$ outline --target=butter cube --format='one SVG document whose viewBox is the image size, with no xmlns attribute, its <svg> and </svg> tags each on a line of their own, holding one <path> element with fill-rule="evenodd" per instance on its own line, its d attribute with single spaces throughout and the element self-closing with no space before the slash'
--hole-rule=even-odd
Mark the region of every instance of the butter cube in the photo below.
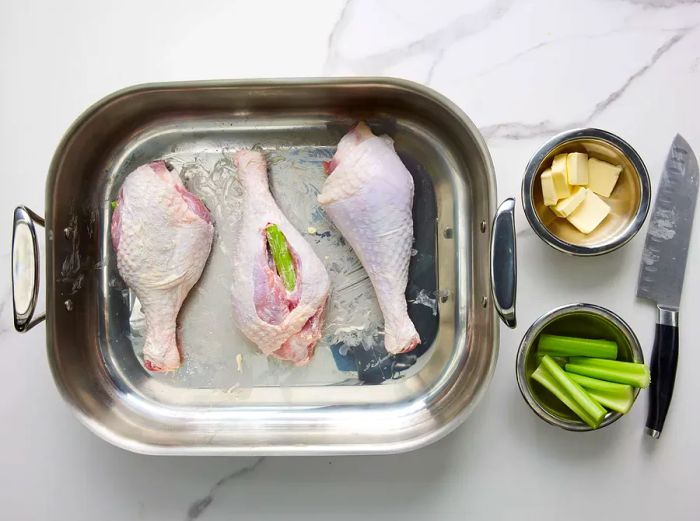
<svg viewBox="0 0 700 521">
<path fill-rule="evenodd" d="M 559 217 L 566 218 L 577 209 L 586 197 L 587 188 L 580 186 L 575 188 L 574 193 L 570 196 L 560 201 L 550 209 Z"/>
<path fill-rule="evenodd" d="M 597 194 L 606 197 L 610 197 L 622 170 L 622 167 L 618 165 L 613 165 L 607 162 L 592 157 L 588 159 L 588 170 L 589 180 L 588 187 Z"/>
<path fill-rule="evenodd" d="M 587 185 L 589 181 L 588 162 L 588 154 L 575 152 L 567 154 L 567 176 L 568 184 L 573 185 Z"/>
<path fill-rule="evenodd" d="M 585 234 L 591 233 L 606 217 L 610 212 L 610 207 L 599 197 L 591 190 L 586 190 L 585 198 L 580 204 L 566 219 L 580 231 Z"/>
<path fill-rule="evenodd" d="M 552 171 L 558 173 L 563 173 L 566 177 L 567 167 L 566 162 L 567 154 L 559 154 L 554 157 L 552 164 Z"/>
<path fill-rule="evenodd" d="M 567 181 L 566 168 L 566 161 L 563 162 L 564 167 L 563 168 L 557 163 L 555 158 L 551 168 L 555 191 L 558 198 L 561 199 L 571 195 L 571 189 Z"/>
<path fill-rule="evenodd" d="M 560 154 L 554 157 L 551 168 L 553 177 L 555 182 L 555 188 L 560 199 L 571 195 L 571 190 L 568 182 L 566 158 L 568 154 Z"/>
<path fill-rule="evenodd" d="M 560 154 L 554 158 L 551 168 L 546 170 L 545 173 L 550 173 L 553 186 L 554 197 L 555 195 L 558 200 L 567 197 L 571 194 L 571 191 L 567 181 L 566 170 L 566 154 Z M 546 204 L 550 207 L 557 202 L 552 203 L 553 196 Z M 545 181 L 549 184 L 549 178 Z"/>
<path fill-rule="evenodd" d="M 543 197 L 545 205 L 550 206 L 557 204 L 558 199 L 552 174 L 551 169 L 546 169 L 540 176 Z"/>
</svg>

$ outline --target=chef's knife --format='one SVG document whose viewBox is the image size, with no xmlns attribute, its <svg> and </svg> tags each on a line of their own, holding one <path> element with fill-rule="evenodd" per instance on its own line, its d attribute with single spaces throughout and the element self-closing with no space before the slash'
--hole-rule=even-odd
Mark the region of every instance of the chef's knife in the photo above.
<svg viewBox="0 0 700 521">
<path fill-rule="evenodd" d="M 656 439 L 660 437 L 673 392 L 678 356 L 678 315 L 698 187 L 698 162 L 689 145 L 679 134 L 674 139 L 665 164 L 658 190 L 643 252 L 636 296 L 654 301 L 659 309 L 651 361 L 651 379 L 648 417 L 646 423 L 647 433 Z"/>
</svg>

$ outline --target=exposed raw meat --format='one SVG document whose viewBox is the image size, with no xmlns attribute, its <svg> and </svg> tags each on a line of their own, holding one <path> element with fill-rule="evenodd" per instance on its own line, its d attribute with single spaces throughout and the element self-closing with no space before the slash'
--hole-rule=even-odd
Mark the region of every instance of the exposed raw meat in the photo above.
<svg viewBox="0 0 700 521">
<path fill-rule="evenodd" d="M 333 159 L 325 165 L 329 175 L 318 198 L 330 218 L 356 252 L 372 283 L 385 321 L 385 348 L 390 354 L 411 351 L 420 341 L 420 337 L 408 315 L 405 295 L 413 237 L 412 207 L 414 192 L 413 179 L 394 150 L 393 141 L 387 136 L 376 137 L 365 123 L 359 123 L 341 139 Z"/>
<path fill-rule="evenodd" d="M 240 329 L 265 354 L 302 365 L 309 362 L 321 333 L 324 309 L 329 291 L 329 278 L 323 265 L 310 246 L 282 213 L 269 191 L 266 160 L 261 152 L 244 150 L 237 153 L 234 158 L 243 191 L 241 218 L 233 224 L 235 249 L 232 254 L 233 266 L 232 298 L 235 318 Z M 276 268 L 266 235 L 269 225 L 276 225 L 286 239 L 296 278 L 293 289 L 288 289 Z"/>
<path fill-rule="evenodd" d="M 164 162 L 158 161 L 140 167 L 128 175 L 121 188 L 111 224 L 112 243 L 117 255 L 117 267 L 123 279 L 140 300 L 145 317 L 146 331 L 144 350 L 144 364 L 150 371 L 166 371 L 178 369 L 181 361 L 176 332 L 176 319 L 182 304 L 190 290 L 200 277 L 210 252 L 214 231 L 209 212 L 202 202 L 185 188 L 177 174 L 169 171 Z"/>
</svg>

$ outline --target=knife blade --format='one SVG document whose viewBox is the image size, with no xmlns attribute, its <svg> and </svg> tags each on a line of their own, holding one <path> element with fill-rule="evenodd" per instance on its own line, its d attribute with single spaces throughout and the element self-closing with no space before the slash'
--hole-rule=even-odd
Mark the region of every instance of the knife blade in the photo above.
<svg viewBox="0 0 700 521">
<path fill-rule="evenodd" d="M 657 193 L 643 251 L 637 288 L 637 296 L 654 301 L 659 309 L 651 361 L 651 377 L 649 409 L 646 425 L 647 434 L 659 439 L 672 397 L 678 356 L 678 321 L 681 296 L 698 189 L 698 162 L 690 146 L 680 135 L 676 135 L 667 157 Z"/>
</svg>

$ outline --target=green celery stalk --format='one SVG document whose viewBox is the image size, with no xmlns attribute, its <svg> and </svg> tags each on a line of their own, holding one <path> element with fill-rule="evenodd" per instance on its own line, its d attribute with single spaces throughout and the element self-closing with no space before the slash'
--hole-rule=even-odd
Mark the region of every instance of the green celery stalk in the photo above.
<svg viewBox="0 0 700 521">
<path fill-rule="evenodd" d="M 626 363 L 629 365 L 639 365 L 643 369 L 635 368 L 628 368 L 618 365 L 625 362 L 621 362 L 606 360 L 600 360 L 591 364 L 590 362 L 595 359 L 576 359 L 576 363 L 570 363 L 566 364 L 565 368 L 567 372 L 607 381 L 630 385 L 634 387 L 644 388 L 648 387 L 650 380 L 650 374 L 648 368 L 642 364 L 634 364 Z M 609 362 L 609 364 L 601 364 L 601 362 Z"/>
<path fill-rule="evenodd" d="M 585 389 L 592 389 L 621 394 L 632 390 L 631 386 L 627 384 L 616 383 L 589 377 L 573 373 L 567 373 L 569 377 Z"/>
<path fill-rule="evenodd" d="M 608 409 L 625 414 L 629 411 L 634 401 L 634 393 L 633 388 L 629 385 L 614 383 L 596 379 L 572 373 L 568 373 L 569 378 L 583 387 L 595 400 Z"/>
<path fill-rule="evenodd" d="M 552 356 L 550 355 L 555 362 L 563 368 L 568 361 L 569 361 L 567 357 Z M 542 359 L 544 358 L 545 354 L 540 354 L 538 351 L 537 355 L 537 359 L 538 365 L 541 364 Z"/>
<path fill-rule="evenodd" d="M 293 260 L 287 242 L 285 235 L 279 230 L 278 226 L 274 224 L 270 224 L 265 229 L 267 240 L 273 259 L 278 274 L 282 280 L 285 287 L 288 291 L 293 291 L 296 284 L 296 275 Z"/>
<path fill-rule="evenodd" d="M 571 380 L 563 369 L 549 356 L 545 354 L 541 364 L 567 392 L 586 412 L 599 425 L 606 413 L 605 409 L 598 403 L 578 384 Z"/>
<path fill-rule="evenodd" d="M 649 372 L 648 368 L 642 363 L 629 362 L 617 360 L 611 360 L 599 358 L 583 357 L 571 357 L 569 363 L 586 365 L 590 366 L 603 367 L 616 370 L 627 373 L 642 374 Z"/>
<path fill-rule="evenodd" d="M 540 364 L 537 369 L 531 374 L 531 378 L 538 382 L 553 394 L 573 412 L 583 420 L 586 424 L 595 429 L 601 423 L 595 421 L 576 401 L 572 399 L 565 389 L 561 387 L 551 374 Z"/>
<path fill-rule="evenodd" d="M 539 336 L 538 347 L 539 354 L 547 354 L 553 357 L 571 357 L 580 356 L 601 358 L 613 360 L 617 358 L 618 347 L 615 341 L 599 339 L 589 339 L 547 334 L 543 334 Z"/>
<path fill-rule="evenodd" d="M 625 414 L 630 410 L 634 400 L 633 396 L 628 397 L 624 397 L 598 390 L 587 390 L 588 394 L 599 403 L 610 410 Z"/>
</svg>

